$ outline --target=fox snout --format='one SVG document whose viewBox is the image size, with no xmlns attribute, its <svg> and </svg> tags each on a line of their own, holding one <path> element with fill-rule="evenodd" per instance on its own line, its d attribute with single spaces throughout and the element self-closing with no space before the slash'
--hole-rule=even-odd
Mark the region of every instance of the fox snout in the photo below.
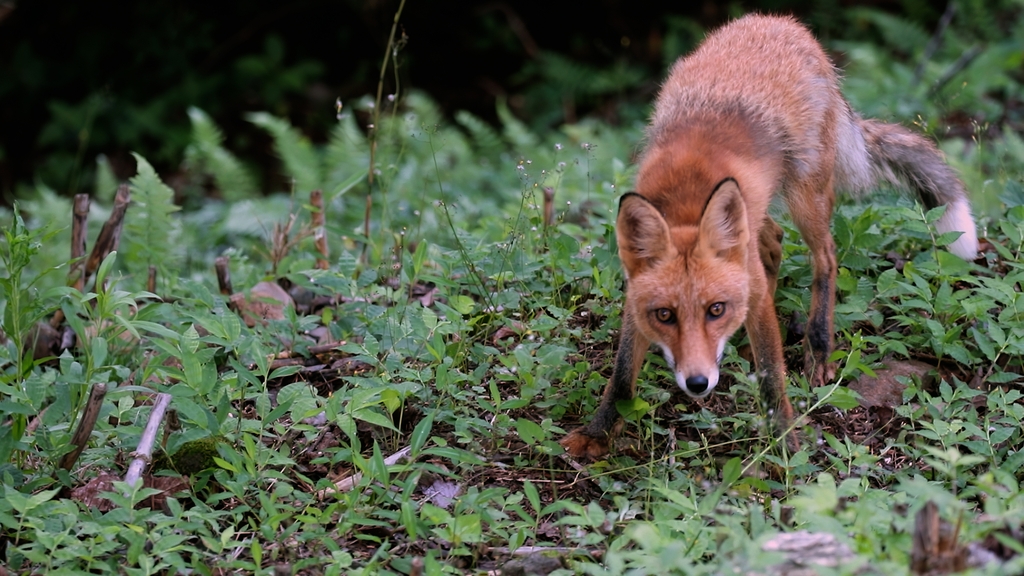
<svg viewBox="0 0 1024 576">
<path fill-rule="evenodd" d="M 713 370 L 709 370 L 704 373 L 696 373 L 688 374 L 682 371 L 677 370 L 675 374 L 678 386 L 689 396 L 693 398 L 703 398 L 709 395 L 713 390 L 717 384 L 719 377 L 719 372 L 716 366 Z"/>
<path fill-rule="evenodd" d="M 691 366 L 687 367 L 680 366 L 676 359 L 676 355 L 672 353 L 668 346 L 662 345 L 664 356 L 673 369 L 678 386 L 690 397 L 699 399 L 707 396 L 713 391 L 719 380 L 719 370 L 718 365 L 721 361 L 723 355 L 725 339 L 718 344 L 718 352 L 714 365 L 699 368 Z"/>
</svg>

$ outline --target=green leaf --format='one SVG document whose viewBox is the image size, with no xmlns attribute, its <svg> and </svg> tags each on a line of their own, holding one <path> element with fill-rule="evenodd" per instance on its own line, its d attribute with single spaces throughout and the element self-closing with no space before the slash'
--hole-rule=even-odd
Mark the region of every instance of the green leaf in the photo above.
<svg viewBox="0 0 1024 576">
<path fill-rule="evenodd" d="M 429 437 L 433 425 L 434 417 L 434 411 L 430 411 L 415 427 L 410 439 L 411 453 L 414 458 L 417 456 Z"/>
<path fill-rule="evenodd" d="M 90 345 L 93 367 L 96 368 L 104 366 L 107 358 L 108 348 L 108 344 L 106 339 L 100 336 L 96 336 L 91 339 Z"/>
<path fill-rule="evenodd" d="M 546 436 L 545 432 L 541 426 L 525 418 L 517 418 L 515 425 L 518 434 L 525 443 L 531 445 L 536 444 L 538 440 L 543 440 Z"/>
<path fill-rule="evenodd" d="M 449 305 L 463 316 L 468 315 L 472 313 L 476 305 L 473 299 L 465 295 L 455 295 L 450 297 L 449 298 Z"/>
<path fill-rule="evenodd" d="M 371 408 L 364 408 L 355 411 L 351 414 L 353 418 L 397 432 L 397 430 L 389 418 L 383 415 Z"/>
<path fill-rule="evenodd" d="M 639 397 L 634 397 L 633 399 L 624 401 L 617 401 L 616 408 L 619 414 L 625 419 L 632 421 L 637 421 L 648 413 L 651 407 L 649 403 Z"/>
<path fill-rule="evenodd" d="M 213 462 L 219 467 L 234 473 L 238 473 L 239 471 L 235 466 L 223 459 L 218 456 L 213 457 Z"/>
<path fill-rule="evenodd" d="M 853 391 L 843 386 L 824 386 L 814 389 L 819 396 L 819 400 L 824 399 L 827 404 L 843 410 L 850 410 L 860 405 L 858 398 Z"/>
<path fill-rule="evenodd" d="M 380 449 L 379 443 L 374 442 L 372 455 L 369 461 L 369 468 L 370 476 L 375 480 L 386 486 L 390 484 L 389 480 L 390 474 Z"/>
<path fill-rule="evenodd" d="M 102 261 L 96 273 L 95 284 L 98 287 L 104 285 L 111 269 L 116 261 L 117 257 L 117 251 L 112 251 Z M 99 292 L 98 288 L 96 291 Z"/>
<path fill-rule="evenodd" d="M 736 457 L 729 460 L 724 467 L 722 473 L 722 482 L 724 486 L 731 486 L 740 478 L 743 469 L 742 460 Z"/>
<path fill-rule="evenodd" d="M 524 492 L 535 514 L 539 514 L 542 510 L 540 497 L 537 488 L 530 480 L 526 480 L 523 485 Z"/>
<path fill-rule="evenodd" d="M 291 404 L 291 412 L 293 421 L 297 422 L 309 417 L 315 415 L 321 411 L 318 400 L 318 396 L 315 395 L 309 384 L 302 382 L 296 382 L 284 386 L 278 393 L 278 402 L 282 404 L 288 403 Z"/>
</svg>

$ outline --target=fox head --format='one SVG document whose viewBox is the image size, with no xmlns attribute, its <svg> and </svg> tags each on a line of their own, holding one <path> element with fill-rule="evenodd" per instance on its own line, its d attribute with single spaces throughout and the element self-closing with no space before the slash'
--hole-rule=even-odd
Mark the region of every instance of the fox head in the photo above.
<svg viewBox="0 0 1024 576">
<path fill-rule="evenodd" d="M 652 203 L 636 193 L 625 194 L 620 201 L 616 232 L 620 258 L 628 281 L 624 321 L 632 321 L 644 336 L 661 347 L 681 389 L 692 397 L 700 398 L 709 395 L 719 381 L 719 365 L 727 340 L 743 323 L 747 315 L 749 291 L 748 256 L 750 233 L 745 202 L 735 180 L 727 179 L 719 184 L 713 192 L 697 225 L 672 226 Z"/>
</svg>

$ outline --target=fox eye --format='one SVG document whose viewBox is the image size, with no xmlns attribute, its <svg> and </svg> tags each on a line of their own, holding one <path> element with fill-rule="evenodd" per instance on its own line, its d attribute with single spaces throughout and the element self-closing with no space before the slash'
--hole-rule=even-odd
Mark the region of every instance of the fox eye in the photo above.
<svg viewBox="0 0 1024 576">
<path fill-rule="evenodd" d="M 654 313 L 656 319 L 660 322 L 664 324 L 672 324 L 675 320 L 675 315 L 673 311 L 667 308 L 658 308 Z"/>
<path fill-rule="evenodd" d="M 710 318 L 714 319 L 719 317 L 723 315 L 725 311 L 726 307 L 725 302 L 716 302 L 709 306 L 707 313 Z"/>
</svg>

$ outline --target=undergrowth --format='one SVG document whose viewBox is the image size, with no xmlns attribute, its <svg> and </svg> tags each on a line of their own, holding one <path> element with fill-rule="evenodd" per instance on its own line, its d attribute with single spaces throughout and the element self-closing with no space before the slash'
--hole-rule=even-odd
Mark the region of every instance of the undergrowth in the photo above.
<svg viewBox="0 0 1024 576">
<path fill-rule="evenodd" d="M 642 125 L 612 127 L 589 119 L 542 135 L 530 131 L 499 102 L 497 129 L 465 112 L 448 122 L 429 98 L 415 92 L 388 99 L 371 144 L 351 110 L 380 105 L 367 100 L 339 107 L 338 123 L 326 146 L 315 146 L 287 122 L 264 112 L 245 116 L 270 134 L 280 158 L 283 188 L 262 196 L 207 114 L 191 109 L 193 135 L 177 191 L 169 189 L 140 155 L 121 250 L 107 256 L 84 291 L 66 287 L 69 203 L 46 189 L 5 216 L 0 287 L 3 345 L 0 349 L 0 559 L 12 573 L 268 573 L 283 566 L 297 573 L 470 573 L 492 569 L 520 550 L 549 547 L 564 556 L 563 573 L 640 574 L 763 573 L 780 559 L 762 545 L 776 534 L 798 529 L 831 534 L 853 552 L 836 573 L 908 573 L 914 515 L 930 500 L 959 528 L 962 542 L 998 539 L 1011 559 L 989 572 L 1020 573 L 1024 503 L 1021 499 L 1024 314 L 1019 308 L 1024 225 L 1021 138 L 987 131 L 943 144 L 975 194 L 987 247 L 983 260 L 969 264 L 945 253 L 932 225 L 941 214 L 888 194 L 839 206 L 832 225 L 838 249 L 837 383 L 811 390 L 799 374 L 800 325 L 809 308 L 810 271 L 806 248 L 782 211 L 775 215 L 786 231 L 777 302 L 791 364 L 790 392 L 801 415 L 803 446 L 793 453 L 776 444 L 760 411 L 742 334 L 726 350 L 724 391 L 700 403 L 676 395 L 662 358 L 651 353 L 642 369 L 638 399 L 620 408 L 629 423 L 614 456 L 578 471 L 564 458 L 556 440 L 593 412 L 610 371 L 624 290 L 612 228 L 615 199 L 629 188 Z M 174 416 L 166 422 L 144 487 L 120 482 L 159 393 L 170 394 Z M 900 403 L 870 407 L 849 385 L 891 372 L 891 364 L 913 360 L 929 366 L 931 378 L 895 376 Z M 61 466 L 95 385 L 108 387 L 87 447 L 70 469 Z M 291 300 L 274 316 L 254 322 L 244 294 L 263 280 L 280 285 Z M 317 268 L 308 192 L 323 191 L 329 266 Z M 116 182 L 100 164 L 90 224 L 94 239 Z M 240 297 L 219 293 L 212 264 L 225 255 Z M 68 341 L 40 348 L 49 320 L 60 312 Z M 159 272 L 155 291 L 145 286 L 150 265 Z M 376 147 L 372 188 L 367 174 L 371 146 Z M 365 219 L 365 193 L 373 197 L 371 218 Z"/>
</svg>

